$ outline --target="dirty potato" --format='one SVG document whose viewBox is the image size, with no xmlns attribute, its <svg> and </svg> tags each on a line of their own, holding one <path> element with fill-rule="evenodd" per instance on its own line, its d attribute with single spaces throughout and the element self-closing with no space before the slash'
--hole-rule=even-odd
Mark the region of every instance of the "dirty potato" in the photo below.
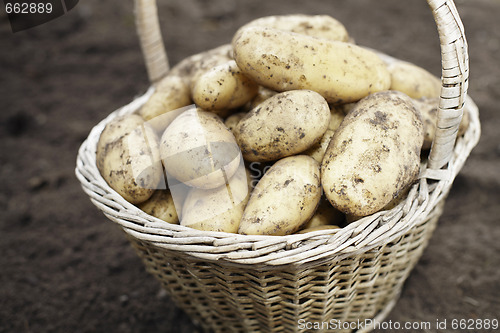
<svg viewBox="0 0 500 333">
<path fill-rule="evenodd" d="M 232 59 L 232 46 L 229 44 L 225 44 L 221 46 L 190 56 L 183 60 L 173 67 L 171 69 L 168 73 L 169 76 L 177 76 L 182 78 L 189 87 L 193 78 L 200 70 L 200 73 Z"/>
<path fill-rule="evenodd" d="M 327 15 L 314 15 L 292 14 L 290 15 L 282 15 L 262 17 L 252 21 L 240 28 L 243 29 L 254 26 L 270 28 L 287 31 L 314 37 L 346 42 L 349 41 L 349 35 L 344 25 L 335 19 Z"/>
<path fill-rule="evenodd" d="M 436 134 L 437 119 L 438 113 L 439 102 L 439 98 L 419 98 L 421 99 L 414 100 L 415 106 L 421 114 L 424 126 L 424 142 L 422 148 L 424 150 L 430 149 Z M 467 101 L 464 106 L 463 114 L 458 130 L 458 136 L 463 135 L 467 129 L 470 121 L 469 114 L 467 107 Z"/>
<path fill-rule="evenodd" d="M 330 109 L 322 96 L 315 92 L 307 90 L 297 90 L 278 94 L 266 100 L 247 114 L 237 125 L 234 130 L 235 135 L 245 160 L 262 162 L 277 160 L 284 157 L 297 154 L 311 147 L 314 143 L 318 142 L 326 131 L 330 120 Z"/>
<path fill-rule="evenodd" d="M 420 153 L 424 136 L 421 118 L 411 99 L 403 93 L 392 91 L 375 93 L 357 103 L 356 107 L 347 115 L 339 129 L 335 133 L 325 154 L 322 164 L 322 185 L 326 196 L 332 205 L 348 215 L 365 216 L 371 214 L 383 208 L 402 191 L 414 181 L 418 175 L 420 164 Z"/>
<path fill-rule="evenodd" d="M 321 163 L 328 146 L 334 134 L 333 130 L 328 129 L 324 134 L 319 142 L 316 143 L 312 145 L 309 149 L 305 150 L 302 154 L 307 155 L 311 157 L 317 161 L 319 163 Z"/>
<path fill-rule="evenodd" d="M 396 61 L 389 65 L 388 69 L 391 75 L 391 84 L 390 89 L 402 92 L 412 98 L 416 99 L 424 97 L 432 98 L 439 97 L 441 90 L 441 80 L 426 70 L 412 63 L 401 61 Z"/>
<path fill-rule="evenodd" d="M 258 92 L 256 96 L 251 100 L 248 106 L 248 110 L 250 110 L 256 107 L 263 102 L 269 98 L 277 94 L 277 92 L 261 86 L 259 86 Z"/>
<path fill-rule="evenodd" d="M 199 75 L 197 79 L 192 85 L 192 96 L 195 103 L 203 109 L 209 111 L 233 109 L 242 106 L 251 100 L 258 93 L 258 85 L 242 73 L 236 64 L 234 60 L 230 61 L 212 68 Z"/>
<path fill-rule="evenodd" d="M 422 118 L 424 129 L 424 141 L 422 147 L 423 151 L 424 150 L 430 149 L 435 136 L 436 129 L 437 117 L 439 98 L 421 98 L 414 101 L 415 106 L 420 113 Z"/>
<path fill-rule="evenodd" d="M 323 230 L 331 230 L 340 229 L 340 227 L 335 225 L 317 225 L 319 226 L 310 227 L 299 231 L 298 234 L 303 234 L 316 231 Z"/>
<path fill-rule="evenodd" d="M 170 112 L 191 104 L 190 92 L 189 88 L 183 79 L 177 76 L 167 76 L 159 82 L 155 92 L 151 96 L 149 100 L 145 103 L 139 111 L 139 115 L 151 125 L 157 132 L 162 133 L 178 114 L 175 112 Z"/>
<path fill-rule="evenodd" d="M 187 185 L 206 189 L 215 188 L 225 184 L 227 178 L 232 177 L 236 171 L 240 162 L 241 155 L 233 135 L 217 115 L 192 107 L 177 117 L 163 133 L 160 143 L 160 154 L 166 172 L 179 181 Z"/>
<path fill-rule="evenodd" d="M 338 210 L 334 208 L 326 198 L 322 198 L 318 207 L 316 211 L 312 217 L 303 227 L 305 229 L 313 228 L 321 226 L 333 225 L 338 226 L 344 222 L 345 218 L 344 214 Z"/>
<path fill-rule="evenodd" d="M 321 196 L 321 191 L 319 165 L 314 159 L 304 155 L 297 155 L 282 159 L 275 163 L 264 175 L 254 189 L 243 213 L 238 233 L 252 235 L 287 235 L 296 231 L 312 217 L 319 203 Z"/>
<path fill-rule="evenodd" d="M 181 224 L 185 226 L 200 230 L 236 233 L 238 229 L 244 208 L 247 204 L 250 193 L 249 185 L 250 181 L 249 175 L 242 163 L 234 176 L 230 179 L 226 185 L 213 189 L 203 189 L 195 188 L 191 189 L 184 203 Z"/>
<path fill-rule="evenodd" d="M 172 195 L 169 190 L 157 190 L 148 200 L 138 205 L 138 207 L 146 213 L 150 215 L 158 218 L 166 222 L 173 224 L 178 224 L 179 220 L 177 212 Z"/>
<path fill-rule="evenodd" d="M 245 112 L 239 112 L 234 114 L 233 114 L 226 118 L 224 122 L 225 126 L 232 132 L 234 133 L 234 130 L 237 125 L 241 119 L 245 117 L 247 113 Z"/>
<path fill-rule="evenodd" d="M 233 38 L 234 58 L 242 72 L 261 85 L 275 91 L 285 91 L 301 89 L 306 89 L 315 91 L 322 95 L 329 103 L 344 103 L 356 101 L 372 93 L 388 89 L 391 83 L 390 75 L 384 62 L 373 52 L 345 42 L 327 40 L 280 30 L 261 27 L 248 27 L 238 31 Z"/>
<path fill-rule="evenodd" d="M 101 174 L 108 184 L 125 199 L 131 203 L 138 204 L 147 200 L 160 185 L 163 175 L 158 146 L 158 139 L 153 129 L 138 115 L 130 115 L 113 120 L 107 125 L 100 136 L 97 146 L 96 159 L 97 166 Z"/>
</svg>

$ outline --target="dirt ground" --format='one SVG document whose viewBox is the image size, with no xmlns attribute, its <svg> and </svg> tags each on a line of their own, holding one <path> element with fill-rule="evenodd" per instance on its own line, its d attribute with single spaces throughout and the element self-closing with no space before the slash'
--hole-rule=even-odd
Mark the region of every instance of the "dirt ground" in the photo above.
<svg viewBox="0 0 500 333">
<path fill-rule="evenodd" d="M 141 262 L 118 227 L 108 220 L 91 204 L 74 175 L 77 150 L 93 126 L 112 111 L 127 103 L 147 89 L 148 82 L 134 26 L 132 1 L 108 1 L 86 0 L 66 15 L 54 21 L 13 35 L 4 12 L 0 10 L 0 212 L 0 332 L 199 332 L 187 316 L 175 307 L 154 278 L 146 273 Z M 473 152 L 455 183 L 436 231 L 421 260 L 406 283 L 400 300 L 387 319 L 393 322 L 434 322 L 447 319 L 449 328 L 440 332 L 453 332 L 449 323 L 454 319 L 500 319 L 500 110 L 497 104 L 500 98 L 500 0 L 459 0 L 457 5 L 465 26 L 470 50 L 470 94 L 480 108 L 483 134 L 480 143 Z M 439 41 L 431 13 L 425 1 L 375 0 L 297 1 L 159 0 L 159 9 L 165 41 L 171 65 L 191 54 L 229 42 L 237 27 L 256 17 L 273 14 L 295 13 L 328 14 L 343 22 L 358 44 L 375 48 L 399 58 L 413 62 L 440 76 Z"/>
</svg>

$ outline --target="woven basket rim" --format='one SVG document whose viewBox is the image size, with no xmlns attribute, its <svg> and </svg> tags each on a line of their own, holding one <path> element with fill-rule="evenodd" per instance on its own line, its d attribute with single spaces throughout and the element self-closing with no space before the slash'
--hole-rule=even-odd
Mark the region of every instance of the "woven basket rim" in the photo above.
<svg viewBox="0 0 500 333">
<path fill-rule="evenodd" d="M 418 182 L 413 185 L 406 199 L 391 210 L 381 211 L 351 223 L 343 228 L 282 236 L 244 235 L 220 232 L 201 231 L 184 226 L 168 223 L 147 214 L 123 198 L 109 186 L 99 173 L 95 160 L 97 141 L 106 124 L 116 117 L 135 112 L 146 102 L 155 89 L 152 85 L 146 93 L 110 114 L 92 129 L 88 137 L 82 144 L 78 152 L 76 174 L 84 190 L 89 196 L 92 202 L 110 219 L 118 224 L 130 235 L 140 240 L 149 242 L 158 247 L 181 252 L 205 260 L 222 260 L 239 264 L 258 264 L 275 265 L 298 264 L 315 261 L 334 256 L 340 260 L 351 255 L 368 251 L 373 248 L 390 242 L 406 233 L 410 228 L 423 221 L 435 205 L 446 196 L 455 178 L 480 136 L 480 128 L 478 108 L 472 99 L 467 96 L 466 109 L 470 114 L 470 125 L 464 136 L 457 139 L 453 157 L 447 170 L 432 171 L 422 167 L 423 172 Z"/>
</svg>

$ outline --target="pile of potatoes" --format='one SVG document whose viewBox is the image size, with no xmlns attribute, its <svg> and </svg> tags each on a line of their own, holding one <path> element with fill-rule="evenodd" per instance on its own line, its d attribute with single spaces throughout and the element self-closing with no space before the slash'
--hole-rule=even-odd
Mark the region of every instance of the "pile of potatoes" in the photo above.
<svg viewBox="0 0 500 333">
<path fill-rule="evenodd" d="M 440 80 L 425 70 L 410 63 L 387 58 L 373 50 L 356 45 L 342 24 L 329 16 L 287 15 L 260 18 L 243 26 L 235 33 L 232 43 L 189 57 L 178 64 L 156 86 L 155 92 L 137 113 L 115 119 L 106 126 L 97 145 L 97 165 L 105 181 L 125 199 L 149 214 L 169 223 L 175 223 L 201 230 L 257 235 L 281 235 L 325 229 L 339 228 L 359 218 L 395 206 L 418 177 L 420 166 L 433 140 L 441 85 Z M 465 132 L 468 118 L 464 116 L 460 132 Z"/>
</svg>

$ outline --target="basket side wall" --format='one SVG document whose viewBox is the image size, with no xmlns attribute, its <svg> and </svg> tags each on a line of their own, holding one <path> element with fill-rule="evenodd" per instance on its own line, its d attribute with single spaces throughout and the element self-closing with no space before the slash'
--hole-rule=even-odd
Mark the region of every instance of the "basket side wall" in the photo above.
<svg viewBox="0 0 500 333">
<path fill-rule="evenodd" d="M 374 318 L 398 297 L 404 282 L 422 254 L 435 228 L 444 204 L 443 199 L 424 220 L 398 239 L 363 253 L 340 260 L 332 257 L 319 263 L 311 263 L 281 267 L 250 266 L 240 267 L 230 263 L 202 261 L 178 252 L 155 247 L 133 237 L 129 239 L 146 266 L 147 271 L 154 275 L 162 284 L 176 304 L 207 330 L 218 332 L 300 332 L 298 321 L 327 323 L 333 320 L 348 322 Z"/>
</svg>

